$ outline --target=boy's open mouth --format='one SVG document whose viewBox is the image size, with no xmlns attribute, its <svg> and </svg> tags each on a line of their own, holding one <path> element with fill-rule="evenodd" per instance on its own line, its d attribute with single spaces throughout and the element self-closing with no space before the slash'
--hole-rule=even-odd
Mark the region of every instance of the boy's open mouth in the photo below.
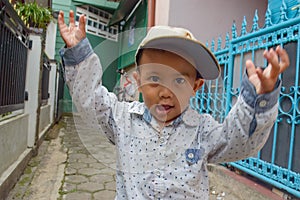
<svg viewBox="0 0 300 200">
<path fill-rule="evenodd" d="M 159 114 L 163 114 L 161 115 L 166 114 L 175 106 L 165 105 L 157 105 L 156 108 L 156 112 Z"/>
</svg>

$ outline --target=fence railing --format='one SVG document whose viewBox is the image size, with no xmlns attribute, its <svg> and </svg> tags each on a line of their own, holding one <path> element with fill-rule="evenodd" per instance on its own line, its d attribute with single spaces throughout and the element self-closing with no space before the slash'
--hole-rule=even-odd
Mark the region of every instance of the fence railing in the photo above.
<svg viewBox="0 0 300 200">
<path fill-rule="evenodd" d="M 49 77 L 51 69 L 51 67 L 50 60 L 48 58 L 46 54 L 44 54 L 43 57 L 42 81 L 41 90 L 41 97 L 42 105 L 43 105 L 47 104 L 49 96 Z"/>
<path fill-rule="evenodd" d="M 300 10 L 293 10 L 285 4 L 286 0 L 282 4 L 279 10 L 278 16 L 274 16 L 269 8 L 267 10 L 265 20 L 265 24 L 263 28 L 258 27 L 258 18 L 257 13 L 255 14 L 251 31 L 247 33 L 246 26 L 247 22 L 245 17 L 239 37 L 234 23 L 233 25 L 231 37 L 227 34 L 224 47 L 221 47 L 221 38 L 218 39 L 217 46 L 215 46 L 215 41 L 212 41 L 211 48 L 218 60 L 222 68 L 222 76 L 217 80 L 207 82 L 202 90 L 198 91 L 195 98 L 191 99 L 191 105 L 201 113 L 209 113 L 219 121 L 222 122 L 234 103 L 240 91 L 240 84 L 245 68 L 245 60 L 252 59 L 257 66 L 266 66 L 266 61 L 262 55 L 263 51 L 278 45 L 283 46 L 287 51 L 291 60 L 290 67 L 281 75 L 282 85 L 279 101 L 279 114 L 271 132 L 270 136 L 263 149 L 259 152 L 257 156 L 231 163 L 231 165 L 276 187 L 285 190 L 300 199 L 300 130 L 299 126 L 300 122 L 300 38 Z"/>
<path fill-rule="evenodd" d="M 6 0 L 0 0 L 0 114 L 2 114 L 24 108 L 25 92 L 25 79 L 26 75 L 27 55 L 27 51 L 29 47 L 29 37 L 27 29 L 14 10 L 10 3 Z"/>
<path fill-rule="evenodd" d="M 62 104 L 64 96 L 64 85 L 65 87 L 64 72 L 63 67 L 61 63 L 59 63 L 58 66 L 58 74 L 59 72 L 58 79 L 57 96 L 56 101 L 57 99 L 57 104 L 56 108 L 55 117 L 56 120 L 59 120 L 63 112 Z"/>
</svg>

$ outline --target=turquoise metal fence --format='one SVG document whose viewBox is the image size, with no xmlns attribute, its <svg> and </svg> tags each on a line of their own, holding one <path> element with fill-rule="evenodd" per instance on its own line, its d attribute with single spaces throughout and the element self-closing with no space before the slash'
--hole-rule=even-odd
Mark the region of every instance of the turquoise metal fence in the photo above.
<svg viewBox="0 0 300 200">
<path fill-rule="evenodd" d="M 260 29 L 258 25 L 258 16 L 256 11 L 253 21 L 251 30 L 247 33 L 247 22 L 245 17 L 239 36 L 235 24 L 233 24 L 231 32 L 231 38 L 229 32 L 226 36 L 224 47 L 222 47 L 222 39 L 219 37 L 216 47 L 214 39 L 210 45 L 222 68 L 222 76 L 218 79 L 214 81 L 208 81 L 191 101 L 192 107 L 201 113 L 208 113 L 215 117 L 218 121 L 222 122 L 234 103 L 240 91 L 240 83 L 244 71 L 245 61 L 252 58 L 257 66 L 267 66 L 266 60 L 262 57 L 262 52 L 267 49 L 280 45 L 287 50 L 291 61 L 290 67 L 281 75 L 282 85 L 279 101 L 279 114 L 277 120 L 274 125 L 268 140 L 263 148 L 256 157 L 251 157 L 246 159 L 231 163 L 231 165 L 274 186 L 285 190 L 296 197 L 300 198 L 300 130 L 299 126 L 300 120 L 300 88 L 299 84 L 300 76 L 299 72 L 300 52 L 300 8 L 292 9 L 298 2 L 291 3 L 291 1 L 281 1 L 280 10 L 272 14 L 270 7 L 267 10 L 265 16 L 265 25 Z"/>
</svg>

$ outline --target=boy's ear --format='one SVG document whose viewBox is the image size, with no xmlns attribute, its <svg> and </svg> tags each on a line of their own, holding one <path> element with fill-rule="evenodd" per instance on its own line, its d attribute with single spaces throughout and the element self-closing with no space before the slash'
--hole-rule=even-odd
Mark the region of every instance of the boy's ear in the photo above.
<svg viewBox="0 0 300 200">
<path fill-rule="evenodd" d="M 201 78 L 198 79 L 195 81 L 193 91 L 194 89 L 194 93 L 196 93 L 196 91 L 200 88 L 201 88 L 204 83 L 204 79 L 199 79 Z"/>
<path fill-rule="evenodd" d="M 134 72 L 133 73 L 133 78 L 134 78 L 136 82 L 138 87 L 138 91 L 140 91 L 141 82 L 139 73 L 136 71 Z"/>
</svg>

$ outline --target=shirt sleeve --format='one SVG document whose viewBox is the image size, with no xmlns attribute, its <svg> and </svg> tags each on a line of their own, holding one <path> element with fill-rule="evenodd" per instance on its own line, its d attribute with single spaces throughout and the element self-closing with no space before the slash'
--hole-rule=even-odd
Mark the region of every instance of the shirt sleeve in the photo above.
<svg viewBox="0 0 300 200">
<path fill-rule="evenodd" d="M 249 80 L 247 75 L 245 74 L 242 81 L 240 94 L 235 104 L 224 120 L 223 124 L 219 124 L 215 121 L 211 119 L 212 127 L 210 131 L 204 137 L 206 140 L 212 142 L 208 157 L 208 162 L 218 163 L 234 161 L 246 158 L 255 154 L 263 147 L 268 138 L 277 116 L 278 112 L 278 101 L 281 85 L 281 80 L 277 81 L 275 89 L 269 93 L 260 95 L 256 94 L 255 88 Z"/>
<path fill-rule="evenodd" d="M 87 37 L 75 46 L 71 48 L 64 48 L 59 51 L 65 66 L 65 79 L 75 106 L 82 119 L 93 128 L 105 134 L 112 143 L 115 143 L 114 139 L 113 130 L 115 123 L 111 113 L 116 109 L 117 99 L 115 94 L 108 91 L 102 84 L 102 67 L 99 58 L 93 51 Z"/>
</svg>

